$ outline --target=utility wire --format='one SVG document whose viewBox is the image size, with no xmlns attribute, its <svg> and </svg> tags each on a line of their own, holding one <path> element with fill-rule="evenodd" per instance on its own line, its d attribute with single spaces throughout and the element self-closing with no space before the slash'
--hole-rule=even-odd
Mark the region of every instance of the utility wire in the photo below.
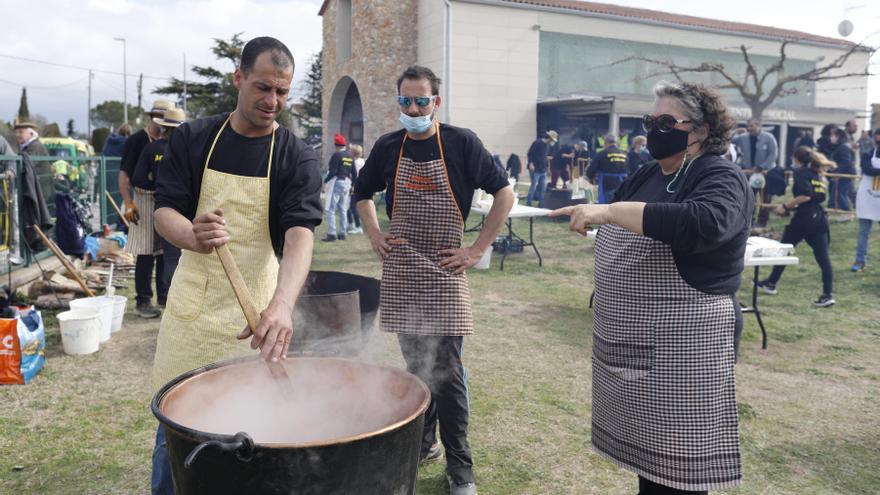
<svg viewBox="0 0 880 495">
<path fill-rule="evenodd" d="M 40 60 L 0 53 L 0 57 L 47 65 L 95 72 L 113 75 L 132 77 L 138 78 L 141 74 L 134 72 L 124 74 L 121 72 L 97 69 L 93 69 L 86 67 Z M 167 81 L 173 76 L 162 77 L 143 74 L 143 78 Z"/>
<path fill-rule="evenodd" d="M 42 90 L 47 89 L 55 89 L 67 87 L 75 85 L 87 80 L 87 76 L 72 82 L 58 85 L 46 86 L 38 86 L 29 84 L 25 84 L 7 80 L 4 79 L 0 79 L 0 83 L 4 83 L 16 86 L 25 87 L 29 89 L 38 89 Z"/>
</svg>

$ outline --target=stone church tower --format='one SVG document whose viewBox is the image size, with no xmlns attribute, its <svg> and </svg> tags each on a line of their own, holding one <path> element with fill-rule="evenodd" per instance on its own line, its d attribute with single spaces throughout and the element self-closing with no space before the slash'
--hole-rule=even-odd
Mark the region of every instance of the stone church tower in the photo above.
<svg viewBox="0 0 880 495">
<path fill-rule="evenodd" d="M 319 13 L 323 18 L 323 157 L 328 157 L 333 153 L 333 134 L 340 131 L 349 142 L 362 144 L 368 151 L 378 137 L 400 127 L 398 122 L 399 110 L 395 102 L 397 77 L 409 66 L 417 62 L 418 29 L 417 24 L 418 0 L 325 0 Z"/>
</svg>

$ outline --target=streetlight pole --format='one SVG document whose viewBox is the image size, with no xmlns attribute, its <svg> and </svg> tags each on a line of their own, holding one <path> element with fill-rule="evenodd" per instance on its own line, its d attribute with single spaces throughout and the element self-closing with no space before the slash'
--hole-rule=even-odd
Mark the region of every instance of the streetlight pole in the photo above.
<svg viewBox="0 0 880 495">
<path fill-rule="evenodd" d="M 124 117 L 124 123 L 128 123 L 127 95 L 127 75 L 126 52 L 126 38 L 114 38 L 115 41 L 120 41 L 123 46 L 123 69 L 124 87 L 123 85 L 124 93 L 123 109 Z"/>
</svg>

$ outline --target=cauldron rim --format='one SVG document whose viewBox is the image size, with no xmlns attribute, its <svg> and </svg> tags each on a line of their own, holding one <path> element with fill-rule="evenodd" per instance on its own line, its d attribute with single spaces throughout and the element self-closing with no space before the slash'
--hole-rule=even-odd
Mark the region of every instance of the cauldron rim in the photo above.
<svg viewBox="0 0 880 495">
<path fill-rule="evenodd" d="M 355 290 L 339 292 L 335 292 L 331 294 L 316 294 L 302 293 L 298 295 L 297 299 L 304 298 L 327 298 L 344 295 L 349 295 L 355 293 L 360 294 L 360 290 L 356 289 Z"/>
<path fill-rule="evenodd" d="M 350 359 L 331 357 L 313 357 L 297 356 L 289 359 L 320 361 L 326 361 L 331 360 L 370 366 L 397 373 L 401 372 L 408 374 L 414 378 L 424 393 L 424 399 L 415 412 L 401 420 L 372 431 L 346 437 L 338 437 L 314 442 L 292 443 L 266 443 L 256 442 L 256 447 L 274 449 L 306 449 L 332 446 L 351 443 L 370 438 L 380 436 L 409 424 L 420 415 L 424 414 L 430 404 L 431 394 L 426 384 L 419 378 L 400 368 Z M 151 400 L 151 411 L 162 425 L 169 427 L 194 440 L 215 440 L 223 442 L 231 442 L 235 439 L 233 434 L 224 434 L 202 431 L 182 425 L 172 420 L 160 410 L 160 404 L 167 393 L 177 386 L 205 372 L 220 368 L 259 360 L 259 357 L 242 357 L 216 362 L 191 370 L 176 377 L 161 387 Z"/>
</svg>

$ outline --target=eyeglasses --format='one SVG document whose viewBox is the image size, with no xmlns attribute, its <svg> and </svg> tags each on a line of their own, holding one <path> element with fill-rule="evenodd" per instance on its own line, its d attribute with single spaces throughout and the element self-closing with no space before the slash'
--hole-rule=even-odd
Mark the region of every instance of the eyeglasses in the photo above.
<svg viewBox="0 0 880 495">
<path fill-rule="evenodd" d="M 420 96 L 416 97 L 398 96 L 397 98 L 398 104 L 402 107 L 408 107 L 414 102 L 418 107 L 423 108 L 434 102 L 436 98 L 436 95 L 432 96 Z"/>
<path fill-rule="evenodd" d="M 656 127 L 661 133 L 667 133 L 673 130 L 676 124 L 687 123 L 693 122 L 690 120 L 677 119 L 671 115 L 667 114 L 663 114 L 657 117 L 653 117 L 652 115 L 644 115 L 642 121 L 643 128 L 647 132 L 651 132 Z"/>
</svg>

